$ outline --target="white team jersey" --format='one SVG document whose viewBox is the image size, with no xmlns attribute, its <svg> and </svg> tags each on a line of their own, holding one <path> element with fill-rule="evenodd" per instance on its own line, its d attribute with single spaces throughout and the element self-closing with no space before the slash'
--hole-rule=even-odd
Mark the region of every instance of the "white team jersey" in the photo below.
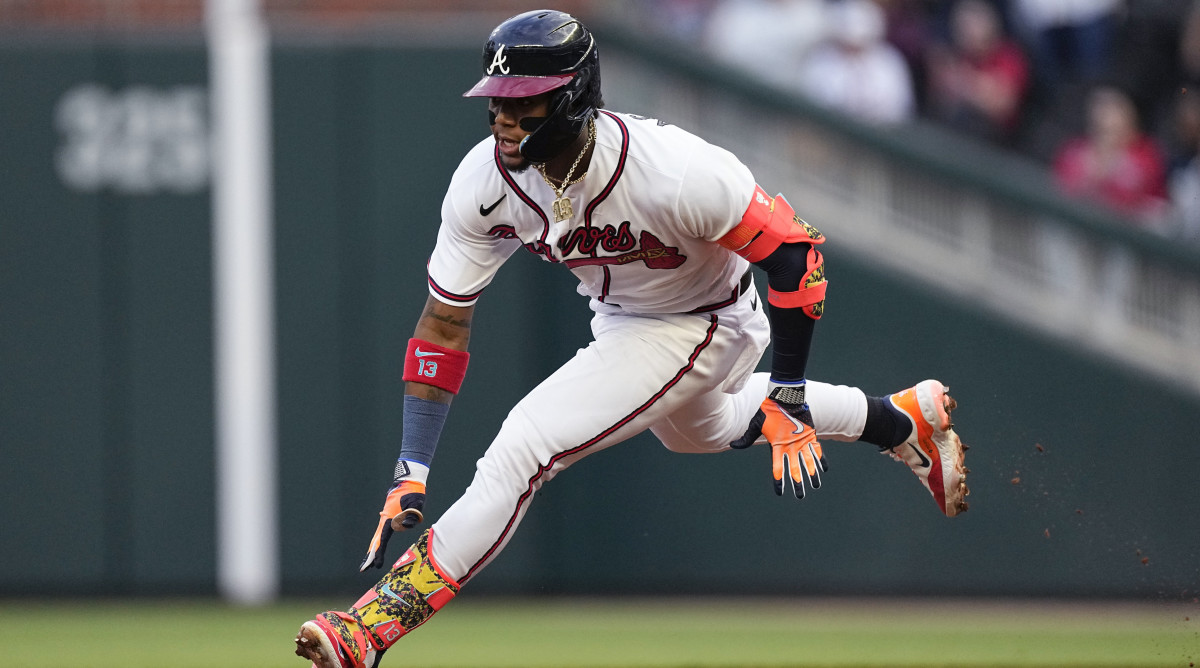
<svg viewBox="0 0 1200 668">
<path fill-rule="evenodd" d="M 510 173 L 500 163 L 494 139 L 489 137 L 471 149 L 455 172 L 442 206 L 442 225 L 428 266 L 430 293 L 445 303 L 463 306 L 473 304 L 503 262 L 521 245 L 548 261 L 564 264 L 579 280 L 578 292 L 591 298 L 594 310 L 602 303 L 633 313 L 681 313 L 718 308 L 732 302 L 731 294 L 748 265 L 744 259 L 714 243 L 738 223 L 748 207 L 756 185 L 752 174 L 734 155 L 679 128 L 651 119 L 601 110 L 597 122 L 596 145 L 585 180 L 566 189 L 575 215 L 555 225 L 551 205 L 556 196 L 533 166 L 521 173 Z"/>
</svg>

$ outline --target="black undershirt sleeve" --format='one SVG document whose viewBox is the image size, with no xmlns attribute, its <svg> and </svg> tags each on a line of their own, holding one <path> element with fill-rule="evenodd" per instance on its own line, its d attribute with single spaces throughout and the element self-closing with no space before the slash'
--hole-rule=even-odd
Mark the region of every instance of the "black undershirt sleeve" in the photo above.
<svg viewBox="0 0 1200 668">
<path fill-rule="evenodd" d="M 782 382 L 795 382 L 805 378 L 805 371 L 816 321 L 805 313 L 802 308 L 783 308 L 768 304 L 768 313 L 771 325 L 772 339 L 772 352 L 771 379 Z M 782 244 L 768 256 L 754 264 L 766 272 L 769 287 L 779 292 L 793 292 L 798 290 L 807 270 L 807 257 L 812 245 L 804 242 Z"/>
</svg>

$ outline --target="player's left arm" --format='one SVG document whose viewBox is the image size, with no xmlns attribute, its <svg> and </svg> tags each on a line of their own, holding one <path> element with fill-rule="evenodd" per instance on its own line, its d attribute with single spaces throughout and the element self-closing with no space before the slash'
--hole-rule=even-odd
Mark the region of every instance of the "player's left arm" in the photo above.
<svg viewBox="0 0 1200 668">
<path fill-rule="evenodd" d="M 762 435 L 772 446 L 775 493 L 782 495 L 784 473 L 789 474 L 796 497 L 803 498 L 805 483 L 815 489 L 820 486 L 820 474 L 828 469 L 821 447 L 817 441 L 811 413 L 805 399 L 805 372 L 815 324 L 823 313 L 827 285 L 823 257 L 818 248 L 825 240 L 822 234 L 800 218 L 783 196 L 768 197 L 761 187 L 756 186 L 751 202 L 739 223 L 716 242 L 766 271 L 768 279 L 768 311 L 772 333 L 772 359 L 769 392 L 744 435 L 730 445 L 735 448 L 749 447 Z"/>
</svg>

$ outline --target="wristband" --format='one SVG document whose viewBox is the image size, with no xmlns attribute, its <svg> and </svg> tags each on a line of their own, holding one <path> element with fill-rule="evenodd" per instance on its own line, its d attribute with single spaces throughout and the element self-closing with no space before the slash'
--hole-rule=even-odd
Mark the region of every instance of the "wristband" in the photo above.
<svg viewBox="0 0 1200 668">
<path fill-rule="evenodd" d="M 448 348 L 416 338 L 411 338 L 408 343 L 404 366 L 403 380 L 431 385 L 445 390 L 453 394 L 457 394 L 462 384 L 470 356 L 468 352 Z"/>
</svg>

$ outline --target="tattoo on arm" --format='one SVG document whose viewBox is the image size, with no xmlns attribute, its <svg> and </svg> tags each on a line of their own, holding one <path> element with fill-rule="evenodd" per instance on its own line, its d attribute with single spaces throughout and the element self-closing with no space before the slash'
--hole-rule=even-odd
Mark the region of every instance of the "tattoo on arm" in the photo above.
<svg viewBox="0 0 1200 668">
<path fill-rule="evenodd" d="M 473 306 L 464 307 L 450 306 L 430 297 L 425 306 L 414 333 L 415 337 L 443 346 L 459 350 L 466 350 L 470 337 Z M 411 381 L 406 384 L 406 394 L 433 401 L 450 404 L 454 395 L 448 391 L 431 385 Z"/>
<path fill-rule="evenodd" d="M 439 312 L 436 304 L 427 304 L 422 315 L 422 319 L 431 319 L 437 321 L 447 328 L 464 332 L 469 333 L 471 325 L 471 310 L 467 309 L 456 309 L 464 312 L 461 316 L 456 313 L 447 313 Z"/>
<path fill-rule="evenodd" d="M 405 394 L 419 398 L 446 404 L 450 404 L 454 395 L 446 390 L 434 386 L 421 383 L 408 382 L 404 385 L 406 389 Z"/>
</svg>

